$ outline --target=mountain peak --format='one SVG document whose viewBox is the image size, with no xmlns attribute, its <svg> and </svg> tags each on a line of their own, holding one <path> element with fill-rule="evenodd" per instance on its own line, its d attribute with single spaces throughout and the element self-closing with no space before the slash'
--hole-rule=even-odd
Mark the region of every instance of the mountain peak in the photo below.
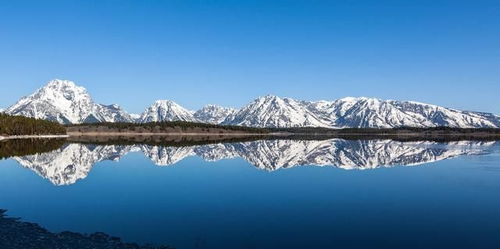
<svg viewBox="0 0 500 249">
<path fill-rule="evenodd" d="M 170 100 L 156 100 L 154 103 L 154 105 L 168 105 L 177 104 L 174 101 Z"/>
<path fill-rule="evenodd" d="M 380 99 L 371 97 L 359 96 L 360 97 L 347 96 L 349 97 L 344 97 L 336 100 L 339 101 L 350 102 L 365 101 L 380 101 Z"/>
<path fill-rule="evenodd" d="M 214 104 L 208 104 L 204 106 L 203 105 L 202 109 L 213 109 L 220 108 L 224 108 L 224 107 Z"/>
<path fill-rule="evenodd" d="M 229 122 L 225 121 L 226 124 L 260 127 L 329 127 L 329 124 L 320 117 L 310 111 L 306 103 L 289 98 L 283 98 L 273 95 L 265 95 L 267 96 L 259 97 L 236 113 L 234 118 Z"/>
<path fill-rule="evenodd" d="M 15 104 L 7 109 L 6 113 L 13 115 L 18 115 L 55 121 L 66 124 L 70 123 L 99 122 L 131 121 L 130 117 L 117 105 L 107 106 L 95 103 L 85 88 L 77 85 L 73 81 L 65 80 L 55 79 L 50 81 L 43 87 L 39 89 L 34 93 L 28 96 L 24 97 Z"/>
<path fill-rule="evenodd" d="M 77 86 L 73 81 L 67 80 L 57 79 L 53 79 L 48 82 L 46 86 L 51 87 L 77 87 Z"/>
<path fill-rule="evenodd" d="M 141 116 L 140 122 L 150 122 L 173 121 L 189 121 L 193 122 L 198 121 L 193 117 L 193 112 L 186 109 L 181 106 L 173 101 L 169 100 L 157 100 L 149 107 L 145 111 Z"/>
<path fill-rule="evenodd" d="M 219 109 L 219 110 L 222 109 L 230 109 L 235 110 L 234 108 L 219 106 L 221 105 L 212 104 L 208 104 L 204 106 L 199 110 Z"/>
<path fill-rule="evenodd" d="M 263 101 L 261 100 L 268 101 L 279 100 L 284 99 L 280 97 L 275 95 L 269 94 L 264 96 L 259 97 L 256 99 L 254 100 L 259 101 Z"/>
</svg>

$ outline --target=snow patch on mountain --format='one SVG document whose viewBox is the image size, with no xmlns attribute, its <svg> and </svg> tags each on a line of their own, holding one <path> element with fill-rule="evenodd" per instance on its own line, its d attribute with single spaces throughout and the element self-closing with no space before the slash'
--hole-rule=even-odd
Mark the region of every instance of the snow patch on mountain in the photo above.
<svg viewBox="0 0 500 249">
<path fill-rule="evenodd" d="M 130 116 L 134 121 L 135 122 L 139 122 L 142 114 L 138 114 L 132 113 L 134 114 L 129 114 Z"/>
</svg>

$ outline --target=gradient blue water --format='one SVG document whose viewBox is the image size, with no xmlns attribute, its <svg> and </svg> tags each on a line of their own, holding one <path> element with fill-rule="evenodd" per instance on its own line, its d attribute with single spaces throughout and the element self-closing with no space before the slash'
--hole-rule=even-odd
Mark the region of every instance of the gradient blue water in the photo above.
<svg viewBox="0 0 500 249">
<path fill-rule="evenodd" d="M 68 186 L 55 186 L 12 160 L 0 160 L 0 208 L 8 209 L 11 216 L 18 216 L 28 221 L 38 223 L 52 231 L 103 232 L 123 238 L 127 241 L 170 244 L 178 248 L 438 248 L 500 248 L 500 155 L 467 156 L 411 167 L 398 167 L 369 170 L 345 170 L 329 167 L 298 167 L 270 172 L 257 169 L 241 159 L 206 162 L 196 157 L 188 158 L 172 166 L 162 167 L 154 165 L 140 153 L 133 153 L 122 158 L 120 162 L 102 162 L 97 164 L 86 178 Z"/>
</svg>

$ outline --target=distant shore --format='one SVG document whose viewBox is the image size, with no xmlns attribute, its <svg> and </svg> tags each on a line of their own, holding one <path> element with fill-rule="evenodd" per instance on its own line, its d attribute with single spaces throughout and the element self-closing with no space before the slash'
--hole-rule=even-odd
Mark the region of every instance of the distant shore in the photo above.
<svg viewBox="0 0 500 249">
<path fill-rule="evenodd" d="M 419 128 L 411 127 L 389 128 L 349 128 L 337 129 L 314 127 L 280 128 L 258 128 L 234 126 L 213 125 L 200 123 L 180 122 L 161 122 L 159 123 L 131 124 L 127 123 L 105 123 L 74 125 L 66 127 L 66 133 L 72 137 L 125 137 L 170 136 L 199 137 L 194 139 L 200 139 L 203 137 L 210 140 L 222 137 L 231 138 L 244 137 L 265 138 L 286 138 L 301 139 L 330 138 L 353 139 L 383 139 L 406 140 L 432 140 L 436 141 L 445 140 L 500 140 L 500 129 L 482 128 L 461 128 L 441 127 Z"/>
<path fill-rule="evenodd" d="M 52 138 L 60 138 L 111 137 L 112 139 L 132 137 L 193 137 L 185 140 L 218 140 L 222 138 L 227 139 L 253 137 L 251 138 L 306 139 L 330 138 L 351 139 L 382 139 L 405 140 L 429 140 L 438 141 L 461 140 L 500 140 L 500 128 L 483 128 L 421 127 L 373 128 L 342 128 L 336 129 L 332 128 L 310 127 L 278 128 L 263 128 L 221 125 L 180 121 L 140 123 L 90 123 L 70 125 L 62 125 L 41 120 L 17 120 L 13 117 L 6 116 L 7 121 L 12 121 L 8 129 L 4 129 L 3 135 L 0 135 L 0 140 L 13 139 Z M 25 129 L 28 134 L 32 132 L 46 135 L 7 135 L 11 134 L 17 134 Z M 31 124 L 23 129 L 15 125 L 21 121 Z M 54 135 L 50 135 L 52 131 Z"/>
<path fill-rule="evenodd" d="M 233 132 L 229 133 L 214 133 L 192 132 L 160 132 L 156 133 L 152 132 L 132 132 L 128 131 L 126 132 L 67 132 L 67 136 L 71 137 L 78 136 L 267 136 L 271 134 L 267 133 L 237 133 Z M 278 133 L 270 135 L 278 135 Z"/>
<path fill-rule="evenodd" d="M 394 137 L 462 137 L 462 136 L 483 138 L 482 137 L 500 138 L 500 134 L 494 134 L 481 132 L 459 133 L 445 133 L 437 132 L 433 133 L 419 132 L 402 132 L 388 133 L 384 132 L 376 133 L 361 133 L 329 132 L 325 133 L 319 132 L 314 133 L 302 132 L 280 132 L 258 133 L 250 133 L 224 132 L 220 133 L 198 132 L 133 132 L 129 131 L 123 132 L 97 132 L 93 131 L 91 132 L 68 132 L 66 136 L 70 137 L 81 136 L 215 136 L 273 136 L 277 137 L 298 136 L 324 136 L 347 137 L 385 137 L 389 138 Z"/>
<path fill-rule="evenodd" d="M 20 139 L 24 139 L 41 138 L 67 138 L 70 136 L 68 135 L 16 135 L 12 136 L 0 136 L 0 141 L 3 140 Z"/>
</svg>

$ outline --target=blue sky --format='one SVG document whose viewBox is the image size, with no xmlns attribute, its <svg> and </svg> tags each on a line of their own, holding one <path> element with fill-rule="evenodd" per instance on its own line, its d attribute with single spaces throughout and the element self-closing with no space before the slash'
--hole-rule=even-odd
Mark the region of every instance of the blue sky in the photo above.
<svg viewBox="0 0 500 249">
<path fill-rule="evenodd" d="M 258 96 L 270 94 L 308 100 L 333 99 L 348 96 L 366 96 L 386 99 L 413 100 L 462 109 L 500 113 L 500 1 L 413 1 L 416 3 L 398 3 L 407 1 L 143 1 L 0 1 L 0 107 L 8 107 L 21 96 L 29 94 L 53 78 L 68 79 L 86 87 L 97 102 L 108 104 L 117 103 L 132 112 L 140 112 L 157 99 L 171 99 L 188 108 L 195 109 L 210 103 L 240 107 Z"/>
</svg>

